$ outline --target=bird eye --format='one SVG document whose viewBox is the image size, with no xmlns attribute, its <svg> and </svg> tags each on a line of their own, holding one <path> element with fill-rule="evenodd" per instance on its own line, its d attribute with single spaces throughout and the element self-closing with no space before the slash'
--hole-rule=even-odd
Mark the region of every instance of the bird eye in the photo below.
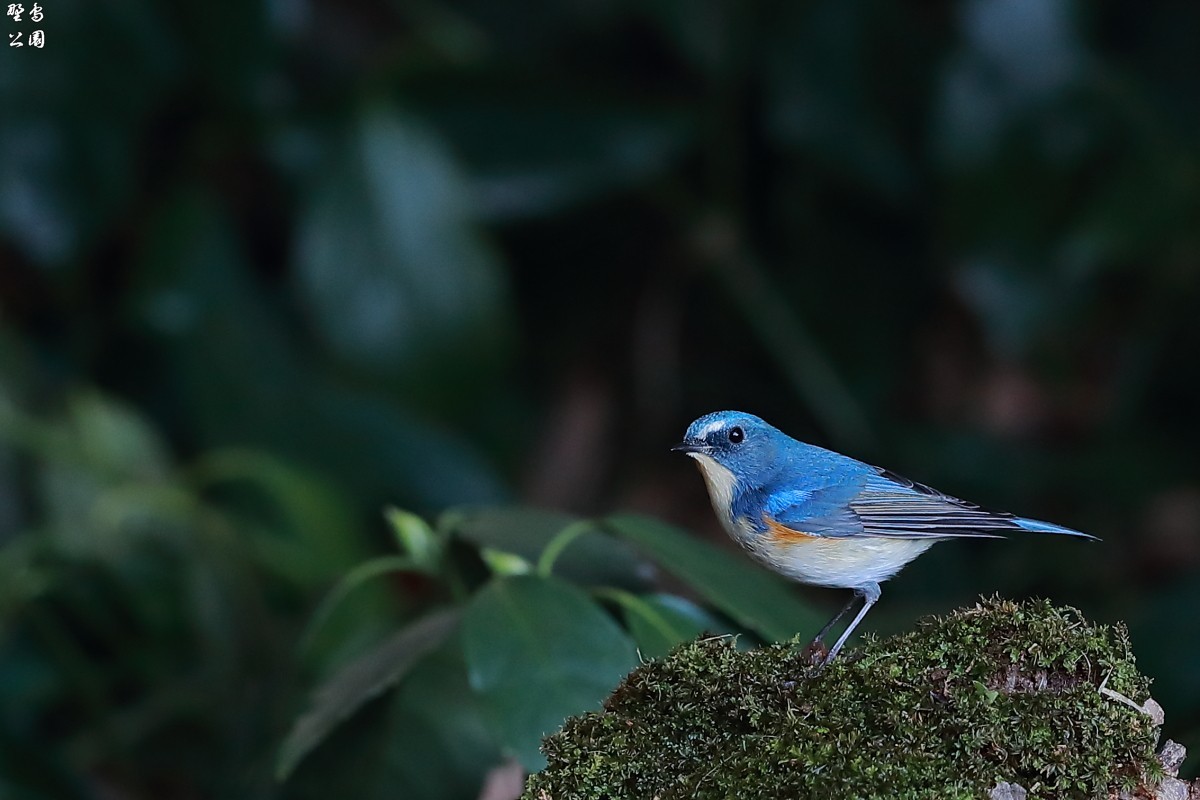
<svg viewBox="0 0 1200 800">
<path fill-rule="evenodd" d="M 728 431 L 728 441 L 733 444 L 740 444 L 744 439 L 744 430 L 739 426 L 735 426 Z"/>
</svg>

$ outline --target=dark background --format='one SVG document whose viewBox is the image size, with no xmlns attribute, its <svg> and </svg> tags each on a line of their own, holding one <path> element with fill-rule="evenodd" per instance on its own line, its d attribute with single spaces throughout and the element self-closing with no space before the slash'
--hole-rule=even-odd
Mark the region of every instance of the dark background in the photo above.
<svg viewBox="0 0 1200 800">
<path fill-rule="evenodd" d="M 1049 596 L 1103 622 L 1124 621 L 1167 715 L 1166 734 L 1200 749 L 1200 372 L 1200 4 L 1045 0 L 743 2 L 712 0 L 136 2 L 44 0 L 42 24 L 3 19 L 5 34 L 45 30 L 45 48 L 6 48 L 0 58 L 0 795 L 193 798 L 279 795 L 269 764 L 314 675 L 424 603 L 420 581 L 395 580 L 369 613 L 341 618 L 316 656 L 296 645 L 319 598 L 355 561 L 386 549 L 385 502 L 429 514 L 453 505 L 513 502 L 589 514 L 630 507 L 723 540 L 691 463 L 667 451 L 695 416 L 724 407 L 755 412 L 787 431 L 982 503 L 1090 531 L 1102 545 L 1043 538 L 941 545 L 889 584 L 865 627 L 888 633 L 987 593 Z M 432 752 L 425 764 L 448 775 L 404 796 L 476 797 L 478 772 L 496 760 Z M 844 601 L 840 593 L 798 589 L 824 610 Z M 354 773 L 351 761 L 316 765 L 334 778 Z"/>
</svg>

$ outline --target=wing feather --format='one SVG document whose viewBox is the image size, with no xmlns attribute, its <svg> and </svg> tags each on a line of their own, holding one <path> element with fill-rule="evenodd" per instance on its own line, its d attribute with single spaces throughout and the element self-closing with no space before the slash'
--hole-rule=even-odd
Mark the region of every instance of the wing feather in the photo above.
<svg viewBox="0 0 1200 800">
<path fill-rule="evenodd" d="M 896 538 L 918 539 L 925 538 L 1002 538 L 1005 532 L 1019 530 L 1015 516 L 1004 512 L 995 512 L 944 493 L 886 470 L 877 469 L 877 474 L 868 478 L 862 492 L 850 502 L 850 507 L 863 522 L 863 535 Z"/>
<path fill-rule="evenodd" d="M 1016 516 L 1003 512 L 994 512 L 882 469 L 872 468 L 873 472 L 862 476 L 851 485 L 830 486 L 805 495 L 802 501 L 779 508 L 769 508 L 771 518 L 791 528 L 829 537 L 874 537 L 908 539 L 980 538 L 1002 538 L 1006 532 L 1023 530 Z"/>
</svg>

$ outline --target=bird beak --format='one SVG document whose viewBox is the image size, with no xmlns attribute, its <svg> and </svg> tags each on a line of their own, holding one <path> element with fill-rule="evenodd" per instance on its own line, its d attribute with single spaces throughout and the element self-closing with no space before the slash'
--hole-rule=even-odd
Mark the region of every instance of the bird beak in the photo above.
<svg viewBox="0 0 1200 800">
<path fill-rule="evenodd" d="M 681 452 L 687 454 L 707 452 L 708 447 L 705 443 L 690 441 L 684 441 L 670 448 L 674 452 Z"/>
</svg>

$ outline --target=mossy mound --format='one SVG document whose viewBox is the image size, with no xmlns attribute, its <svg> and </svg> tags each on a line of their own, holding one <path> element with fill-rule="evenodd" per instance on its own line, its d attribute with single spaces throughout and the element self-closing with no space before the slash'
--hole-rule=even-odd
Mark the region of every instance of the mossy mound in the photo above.
<svg viewBox="0 0 1200 800">
<path fill-rule="evenodd" d="M 1019 604 L 993 599 L 946 616 L 923 620 L 911 634 L 867 642 L 816 675 L 793 643 L 740 653 L 729 639 L 701 639 L 633 671 L 598 712 L 574 718 L 543 744 L 549 766 L 529 779 L 524 800 L 810 797 L 985 798 L 1000 781 L 1021 784 L 1032 798 L 1087 798 L 1113 796 L 1157 781 L 1163 772 L 1153 753 L 1159 730 L 1148 715 L 1113 697 L 1113 691 L 1140 704 L 1148 699 L 1149 680 L 1136 671 L 1126 630 L 1088 624 L 1076 610 L 1038 601 Z"/>
</svg>

